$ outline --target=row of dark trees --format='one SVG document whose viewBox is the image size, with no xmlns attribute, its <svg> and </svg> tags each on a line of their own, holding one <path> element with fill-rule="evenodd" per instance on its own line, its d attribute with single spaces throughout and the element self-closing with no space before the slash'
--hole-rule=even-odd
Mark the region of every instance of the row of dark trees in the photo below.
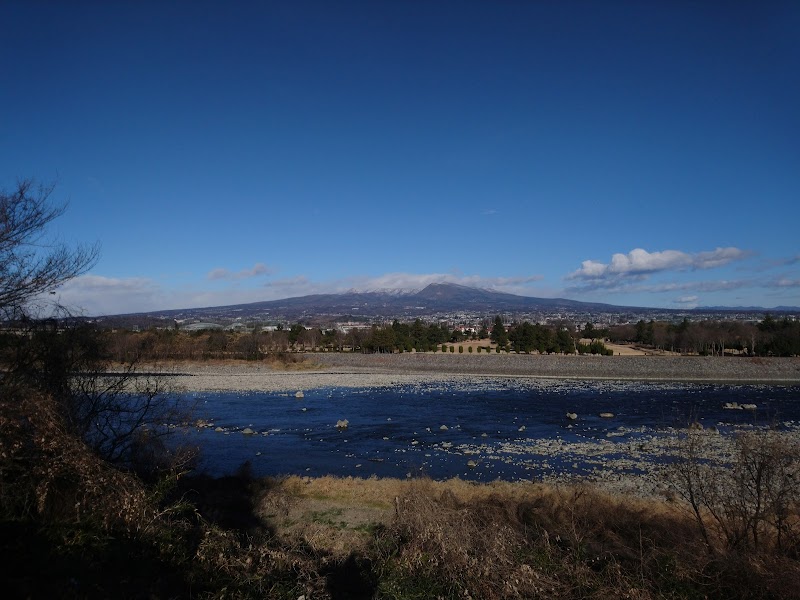
<svg viewBox="0 0 800 600">
<path fill-rule="evenodd" d="M 234 359 L 257 360 L 269 355 L 298 351 L 350 351 L 376 353 L 385 352 L 435 351 L 444 343 L 463 341 L 463 333 L 438 324 L 425 324 L 418 320 L 411 324 L 406 324 L 396 321 L 391 325 L 352 329 L 345 333 L 334 329 L 307 328 L 299 324 L 275 331 L 254 331 L 245 333 L 221 330 L 183 332 L 170 329 L 153 329 L 142 332 L 121 330 L 107 333 L 107 342 L 114 357 L 121 362 L 136 360 L 143 361 L 217 359 Z"/>
<path fill-rule="evenodd" d="M 686 354 L 707 355 L 728 355 L 789 356 L 800 355 L 800 323 L 786 318 L 778 320 L 768 316 L 761 322 L 713 321 L 669 323 L 652 321 L 600 329 L 588 322 L 581 331 L 561 324 L 548 325 L 524 323 L 505 325 L 500 317 L 495 318 L 490 331 L 485 324 L 474 334 L 467 334 L 442 324 L 425 324 L 419 319 L 413 322 L 351 329 L 346 333 L 333 329 L 309 328 L 299 324 L 277 331 L 236 332 L 220 330 L 193 332 L 159 329 L 137 332 L 121 330 L 103 334 L 110 354 L 118 362 L 142 361 L 224 359 L 260 360 L 266 356 L 299 351 L 349 351 L 369 353 L 418 352 L 438 351 L 443 344 L 456 344 L 468 338 L 489 340 L 503 351 L 522 353 L 575 353 L 610 354 L 603 342 L 636 343 L 643 347 Z"/>
<path fill-rule="evenodd" d="M 575 341 L 568 330 L 560 327 L 554 328 L 538 324 L 531 324 L 526 321 L 512 329 L 508 335 L 511 346 L 511 350 L 520 353 L 529 353 L 535 351 L 541 354 L 548 353 L 560 353 L 571 354 L 576 351 Z"/>
<path fill-rule="evenodd" d="M 369 328 L 353 328 L 346 333 L 333 329 L 307 328 L 299 324 L 273 331 L 240 332 L 220 330 L 186 332 L 172 329 L 152 329 L 141 332 L 124 330 L 108 331 L 103 334 L 103 343 L 107 345 L 109 354 L 118 362 L 146 361 L 228 359 L 258 360 L 270 355 L 301 351 L 349 351 L 369 353 L 420 352 L 436 352 L 445 344 L 457 344 L 471 338 L 477 340 L 488 339 L 503 351 L 523 353 L 567 353 L 584 352 L 601 353 L 599 349 L 579 346 L 566 327 L 532 324 L 527 322 L 506 328 L 498 316 L 490 333 L 486 324 L 473 333 L 450 328 L 443 324 L 426 324 L 418 319 L 412 323 L 401 323 L 396 320 L 390 325 L 374 325 Z"/>
<path fill-rule="evenodd" d="M 615 326 L 604 331 L 605 337 L 616 342 L 633 342 L 656 349 L 689 354 L 709 355 L 742 354 L 762 356 L 800 356 L 800 322 L 786 317 L 777 320 L 769 314 L 760 322 L 726 321 L 707 321 L 691 322 L 686 319 L 679 323 L 658 322 L 641 320 L 634 325 Z"/>
</svg>

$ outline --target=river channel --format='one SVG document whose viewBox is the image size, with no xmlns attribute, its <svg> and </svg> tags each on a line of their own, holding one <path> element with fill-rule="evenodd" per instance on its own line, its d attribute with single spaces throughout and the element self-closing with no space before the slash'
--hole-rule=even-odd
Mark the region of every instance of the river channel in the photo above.
<svg viewBox="0 0 800 600">
<path fill-rule="evenodd" d="M 201 448 L 200 470 L 213 475 L 231 474 L 247 462 L 255 475 L 359 476 L 402 477 L 425 475 L 439 480 L 456 476 L 475 481 L 552 479 L 567 476 L 591 477 L 611 469 L 625 475 L 647 470 L 648 464 L 665 460 L 663 441 L 679 438 L 691 423 L 699 423 L 705 432 L 724 437 L 742 429 L 770 427 L 796 434 L 800 429 L 800 386 L 681 384 L 618 382 L 488 379 L 479 386 L 448 382 L 369 388 L 326 388 L 297 392 L 193 393 L 185 396 L 194 406 L 200 426 L 190 428 L 177 438 Z"/>
</svg>

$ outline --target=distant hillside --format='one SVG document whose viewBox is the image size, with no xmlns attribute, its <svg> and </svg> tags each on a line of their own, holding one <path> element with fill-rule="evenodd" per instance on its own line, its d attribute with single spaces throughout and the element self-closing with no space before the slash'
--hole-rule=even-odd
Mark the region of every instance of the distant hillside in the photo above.
<svg viewBox="0 0 800 600">
<path fill-rule="evenodd" d="M 752 312 L 764 312 L 787 313 L 795 313 L 800 312 L 800 307 L 792 306 L 777 306 L 772 308 L 768 308 L 759 306 L 705 306 L 694 309 L 698 311 L 729 311 Z"/>
<path fill-rule="evenodd" d="M 512 294 L 448 283 L 438 283 L 429 285 L 422 290 L 406 298 L 423 304 L 436 310 L 463 310 L 516 311 L 549 309 L 554 310 L 561 308 L 592 310 L 624 309 L 624 307 L 615 307 L 609 304 L 589 303 L 560 298 L 542 298 L 522 296 Z"/>
<path fill-rule="evenodd" d="M 561 298 L 543 298 L 522 296 L 449 283 L 434 283 L 418 291 L 385 290 L 360 292 L 353 291 L 337 294 L 319 294 L 237 305 L 169 310 L 103 317 L 103 321 L 122 326 L 148 326 L 174 320 L 230 322 L 236 320 L 327 322 L 338 321 L 370 321 L 391 318 L 407 320 L 419 317 L 447 316 L 459 313 L 481 314 L 488 317 L 497 314 L 556 316 L 566 314 L 582 319 L 602 313 L 616 313 L 637 319 L 662 318 L 666 314 L 683 315 L 690 314 L 700 318 L 726 318 L 722 312 L 752 313 L 755 318 L 767 312 L 780 313 L 798 313 L 800 309 L 789 307 L 766 309 L 758 307 L 708 307 L 693 309 L 661 309 L 642 307 L 629 307 L 598 303 L 583 302 Z"/>
<path fill-rule="evenodd" d="M 499 313 L 570 312 L 624 312 L 648 310 L 597 303 L 590 303 L 560 298 L 540 298 L 523 296 L 448 283 L 435 283 L 417 291 L 405 292 L 389 291 L 347 292 L 339 294 L 319 294 L 237 305 L 170 310 L 106 317 L 106 319 L 124 323 L 150 323 L 154 320 L 174 319 L 205 320 L 257 319 L 266 320 L 337 319 L 353 320 L 398 317 L 407 318 L 449 314 L 459 312 L 483 313 L 488 316 Z"/>
</svg>

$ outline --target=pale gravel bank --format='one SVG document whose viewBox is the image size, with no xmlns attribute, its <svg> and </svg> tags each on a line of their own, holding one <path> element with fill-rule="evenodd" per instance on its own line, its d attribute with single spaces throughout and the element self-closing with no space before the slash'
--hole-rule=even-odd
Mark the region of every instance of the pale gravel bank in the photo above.
<svg viewBox="0 0 800 600">
<path fill-rule="evenodd" d="M 590 356 L 463 354 L 420 353 L 390 354 L 309 353 L 302 355 L 303 361 L 300 366 L 285 370 L 271 366 L 269 362 L 196 362 L 157 367 L 159 371 L 176 374 L 175 382 L 188 391 L 282 391 L 303 390 L 327 387 L 370 387 L 437 382 L 456 381 L 462 385 L 500 378 L 525 378 L 697 382 L 800 384 L 800 358 L 679 357 L 673 356 L 622 356 L 606 357 Z"/>
</svg>

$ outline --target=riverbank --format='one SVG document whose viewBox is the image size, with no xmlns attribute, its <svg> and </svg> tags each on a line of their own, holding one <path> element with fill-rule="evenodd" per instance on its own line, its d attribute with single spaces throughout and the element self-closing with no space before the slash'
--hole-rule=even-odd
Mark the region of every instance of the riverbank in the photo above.
<svg viewBox="0 0 800 600">
<path fill-rule="evenodd" d="M 176 374 L 176 383 L 188 391 L 285 391 L 314 389 L 326 387 L 376 387 L 452 380 L 461 384 L 480 383 L 489 378 L 527 378 L 726 383 L 800 384 L 800 358 L 685 357 L 681 356 L 616 356 L 612 357 L 547 355 L 414 353 L 396 354 L 309 353 L 296 356 L 302 361 L 288 366 L 279 363 L 232 361 L 186 362 L 148 366 L 144 370 Z"/>
</svg>

